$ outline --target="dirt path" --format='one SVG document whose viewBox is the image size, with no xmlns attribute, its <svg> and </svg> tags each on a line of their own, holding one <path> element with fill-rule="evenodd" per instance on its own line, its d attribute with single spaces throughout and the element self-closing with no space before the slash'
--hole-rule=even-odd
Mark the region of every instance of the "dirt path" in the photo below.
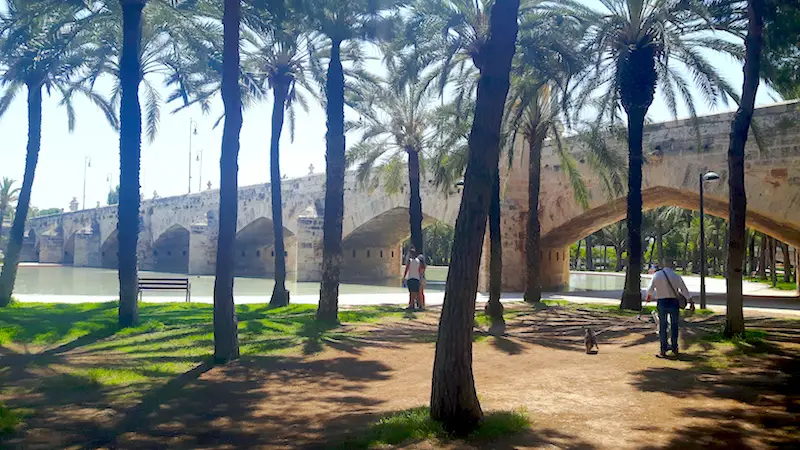
<svg viewBox="0 0 800 450">
<path fill-rule="evenodd" d="M 484 411 L 525 408 L 534 422 L 531 432 L 481 448 L 573 448 L 624 449 L 659 448 L 788 448 L 799 438 L 800 334 L 796 322 L 750 318 L 750 324 L 769 330 L 769 353 L 731 347 L 729 356 L 706 341 L 688 346 L 697 332 L 717 326 L 719 318 L 693 318 L 684 333 L 687 350 L 679 360 L 656 360 L 657 341 L 650 324 L 628 317 L 614 317 L 599 312 L 552 308 L 548 311 L 525 311 L 509 322 L 507 338 L 482 337 L 474 345 L 474 367 L 476 384 Z M 312 356 L 297 355 L 249 357 L 222 367 L 202 366 L 147 394 L 142 402 L 119 413 L 81 402 L 65 402 L 32 424 L 21 440 L 12 444 L 32 448 L 135 448 L 147 449 L 326 448 L 384 414 L 426 404 L 429 398 L 437 314 L 432 312 L 414 319 L 365 326 L 358 338 L 324 341 L 325 350 Z M 583 325 L 600 330 L 600 353 L 586 356 L 581 350 Z M 466 443 L 410 442 L 404 448 L 468 448 Z"/>
</svg>

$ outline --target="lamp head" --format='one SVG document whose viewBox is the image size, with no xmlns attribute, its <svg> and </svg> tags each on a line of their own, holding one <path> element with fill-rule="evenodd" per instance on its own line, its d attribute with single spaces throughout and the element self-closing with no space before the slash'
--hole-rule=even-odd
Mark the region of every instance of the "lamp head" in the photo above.
<svg viewBox="0 0 800 450">
<path fill-rule="evenodd" d="M 713 172 L 708 172 L 703 175 L 703 180 L 706 181 L 712 181 L 719 180 L 720 178 L 719 174 L 716 174 L 718 173 L 711 171 Z"/>
</svg>

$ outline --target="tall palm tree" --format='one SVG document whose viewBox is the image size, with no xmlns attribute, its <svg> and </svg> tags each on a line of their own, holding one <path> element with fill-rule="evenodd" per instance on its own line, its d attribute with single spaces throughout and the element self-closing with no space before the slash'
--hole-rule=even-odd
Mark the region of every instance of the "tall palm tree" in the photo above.
<svg viewBox="0 0 800 450">
<path fill-rule="evenodd" d="M 345 104 L 345 71 L 342 63 L 343 49 L 347 50 L 347 44 L 351 42 L 353 51 L 358 52 L 359 40 L 375 35 L 384 28 L 378 25 L 386 22 L 385 14 L 390 7 L 398 2 L 394 0 L 327 0 L 306 2 L 303 7 L 320 36 L 330 43 L 327 72 L 324 76 L 325 94 L 324 100 L 327 122 L 326 145 L 326 170 L 323 242 L 322 277 L 317 320 L 335 323 L 338 319 L 338 296 L 342 250 L 342 230 L 344 206 L 344 182 L 346 165 L 344 108 Z M 312 66 L 319 76 L 322 71 L 320 65 Z"/>
<path fill-rule="evenodd" d="M 20 188 L 12 186 L 17 182 L 10 178 L 4 177 L 0 183 L 0 239 L 2 236 L 3 222 L 9 212 L 8 208 L 13 206 L 13 205 L 18 199 L 18 193 L 20 192 Z"/>
<path fill-rule="evenodd" d="M 362 141 L 347 151 L 348 166 L 357 165 L 357 178 L 364 185 L 373 188 L 382 183 L 388 193 L 399 192 L 404 184 L 402 180 L 406 178 L 409 184 L 409 214 L 411 242 L 418 252 L 423 253 L 422 223 L 423 219 L 420 186 L 420 177 L 424 170 L 426 154 L 434 150 L 439 136 L 435 127 L 435 112 L 431 105 L 430 96 L 420 84 L 393 88 L 391 83 L 386 82 L 365 87 L 363 100 L 355 107 L 361 115 L 359 122 L 354 124 L 353 128 L 362 131 Z M 401 175 L 404 168 L 407 176 Z"/>
<path fill-rule="evenodd" d="M 120 289 L 120 298 L 118 316 L 119 327 L 134 326 L 138 321 L 138 294 L 137 251 L 139 227 L 140 191 L 139 181 L 142 125 L 141 110 L 139 99 L 139 87 L 141 80 L 141 55 L 140 50 L 142 35 L 142 11 L 147 0 L 120 0 L 122 11 L 122 45 L 119 61 L 120 105 L 120 192 L 118 210 L 118 273 Z"/>
<path fill-rule="evenodd" d="M 492 183 L 498 171 L 500 138 L 505 100 L 509 89 L 511 65 L 516 48 L 520 0 L 497 0 L 492 7 L 488 36 L 484 49 L 485 59 L 480 69 L 473 126 L 469 140 L 469 151 L 462 203 L 456 223 L 454 244 L 438 332 L 431 393 L 431 417 L 442 423 L 446 430 L 459 434 L 467 434 L 476 428 L 482 417 L 482 411 L 475 389 L 472 368 L 472 341 L 475 300 L 482 242 L 487 220 Z"/>
<path fill-rule="evenodd" d="M 282 217 L 282 201 L 280 159 L 280 139 L 284 124 L 285 112 L 289 112 L 291 137 L 294 138 L 294 105 L 299 104 L 307 113 L 308 105 L 299 88 L 312 92 L 312 87 L 306 77 L 308 66 L 308 48 L 306 35 L 299 25 L 299 19 L 282 16 L 273 19 L 271 24 L 265 27 L 259 27 L 256 34 L 261 44 L 251 55 L 246 64 L 255 74 L 254 79 L 260 79 L 263 90 L 272 90 L 273 100 L 270 153 L 270 179 L 275 255 L 275 283 L 270 303 L 274 307 L 289 305 L 289 292 L 286 288 L 286 271 L 285 248 Z"/>
<path fill-rule="evenodd" d="M 238 203 L 238 164 L 239 138 L 243 120 L 241 94 L 239 86 L 240 72 L 240 38 L 241 0 L 224 0 L 223 25 L 224 29 L 222 79 L 221 90 L 225 113 L 220 166 L 220 203 L 219 232 L 214 290 L 214 359 L 219 363 L 239 358 L 238 330 L 233 293 L 234 284 L 235 246 Z"/>
<path fill-rule="evenodd" d="M 52 5 L 46 8 L 38 1 L 7 0 L 7 9 L 0 17 L 0 66 L 5 69 L 0 78 L 0 84 L 6 88 L 0 100 L 0 117 L 4 114 L 15 97 L 23 87 L 27 90 L 28 138 L 24 176 L 0 279 L 0 307 L 5 306 L 10 302 L 16 277 L 32 189 L 41 143 L 42 109 L 43 89 L 49 93 L 54 90 L 62 94 L 62 103 L 66 108 L 70 131 L 74 128 L 75 114 L 70 95 L 68 95 L 70 81 L 84 65 L 84 59 L 81 53 L 84 42 L 86 26 L 92 15 L 76 16 L 74 8 L 69 5 Z"/>
<path fill-rule="evenodd" d="M 626 271 L 626 282 L 621 304 L 621 308 L 641 310 L 640 276 L 642 265 L 642 197 L 641 193 L 643 156 L 642 147 L 645 116 L 654 99 L 656 87 L 660 87 L 670 111 L 677 117 L 678 98 L 682 99 L 684 106 L 692 116 L 696 115 L 694 99 L 684 72 L 688 72 L 705 99 L 712 107 L 721 102 L 726 105 L 727 96 L 735 96 L 734 91 L 701 52 L 708 49 L 741 58 L 741 46 L 714 35 L 715 26 L 704 1 L 698 0 L 600 0 L 606 11 L 587 14 L 595 24 L 588 44 L 595 55 L 581 99 L 588 102 L 596 91 L 601 91 L 596 107 L 599 118 L 608 116 L 615 120 L 620 106 L 627 113 L 628 141 L 628 196 L 627 209 L 629 261 Z"/>
<path fill-rule="evenodd" d="M 729 180 L 729 235 L 727 261 L 728 272 L 726 276 L 727 297 L 726 320 L 724 332 L 728 337 L 745 332 L 743 313 L 742 270 L 746 244 L 745 238 L 747 205 L 744 167 L 745 147 L 754 111 L 754 106 L 759 80 L 762 40 L 764 7 L 764 0 L 748 0 L 747 5 L 748 27 L 747 33 L 742 98 L 731 126 L 728 154 Z M 784 252 L 785 264 L 789 261 Z"/>
<path fill-rule="evenodd" d="M 576 201 L 586 209 L 588 205 L 589 194 L 575 161 L 569 153 L 561 136 L 564 126 L 561 120 L 570 101 L 572 77 L 580 71 L 586 63 L 586 57 L 580 51 L 580 42 L 587 29 L 575 15 L 575 11 L 560 8 L 533 10 L 523 16 L 515 64 L 515 74 L 507 101 L 504 144 L 508 148 L 509 162 L 513 164 L 515 145 L 518 137 L 523 137 L 528 146 L 529 167 L 528 212 L 526 231 L 526 277 L 525 300 L 534 303 L 541 300 L 539 196 L 541 177 L 541 154 L 545 139 L 552 136 L 558 156 L 571 184 Z M 600 173 L 608 171 L 593 163 Z M 592 162 L 601 161 L 601 158 L 593 158 Z"/>
</svg>

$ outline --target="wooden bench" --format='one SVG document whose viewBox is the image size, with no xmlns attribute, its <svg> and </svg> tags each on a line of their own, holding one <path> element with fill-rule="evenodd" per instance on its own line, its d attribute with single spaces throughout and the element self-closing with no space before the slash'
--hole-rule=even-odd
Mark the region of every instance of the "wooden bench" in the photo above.
<svg viewBox="0 0 800 450">
<path fill-rule="evenodd" d="M 188 278 L 138 278 L 138 284 L 139 298 L 142 299 L 143 291 L 186 291 L 186 296 L 185 301 L 190 303 L 191 293 L 191 286 Z"/>
</svg>

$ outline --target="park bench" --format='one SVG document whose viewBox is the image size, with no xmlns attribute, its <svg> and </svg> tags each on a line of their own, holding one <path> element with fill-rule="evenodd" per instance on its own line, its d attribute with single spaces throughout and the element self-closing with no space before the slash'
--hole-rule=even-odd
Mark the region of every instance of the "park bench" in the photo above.
<svg viewBox="0 0 800 450">
<path fill-rule="evenodd" d="M 186 291 L 186 296 L 185 301 L 190 303 L 191 293 L 191 286 L 188 278 L 138 278 L 138 289 L 140 300 L 142 299 L 143 291 Z"/>
</svg>

